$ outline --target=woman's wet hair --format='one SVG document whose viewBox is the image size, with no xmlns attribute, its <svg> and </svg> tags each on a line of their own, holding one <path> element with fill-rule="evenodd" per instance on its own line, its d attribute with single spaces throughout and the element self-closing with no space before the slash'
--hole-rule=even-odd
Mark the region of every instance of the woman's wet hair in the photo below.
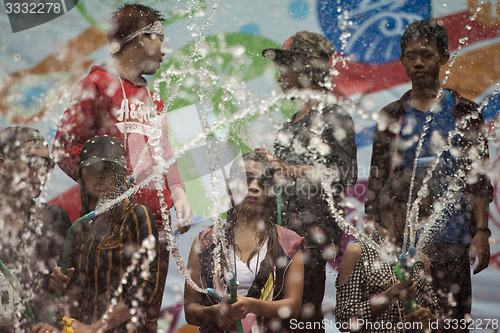
<svg viewBox="0 0 500 333">
<path fill-rule="evenodd" d="M 264 244 L 266 236 L 269 236 L 269 252 L 274 260 L 278 260 L 278 240 L 276 230 L 276 224 L 278 220 L 277 215 L 277 206 L 276 197 L 273 191 L 266 190 L 266 199 L 262 214 L 265 227 L 265 232 L 260 232 L 259 241 L 257 247 L 252 251 L 247 259 L 247 265 L 250 270 L 249 262 L 259 251 L 261 246 Z M 274 188 L 274 170 L 271 163 L 268 159 L 267 156 L 256 152 L 250 152 L 242 155 L 242 161 L 252 161 L 263 164 L 264 172 L 271 180 L 270 186 Z M 234 227 L 236 220 L 236 209 L 238 208 L 233 206 L 227 213 L 227 221 L 225 225 L 225 235 L 227 243 L 234 247 L 236 250 L 237 246 L 234 242 Z M 241 171 L 241 159 L 234 161 L 230 169 L 230 178 L 235 176 L 239 172 Z"/>
</svg>

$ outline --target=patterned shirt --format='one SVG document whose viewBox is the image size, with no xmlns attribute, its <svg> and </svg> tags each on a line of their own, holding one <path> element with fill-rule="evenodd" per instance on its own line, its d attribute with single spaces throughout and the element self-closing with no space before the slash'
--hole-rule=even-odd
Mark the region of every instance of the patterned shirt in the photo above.
<svg viewBox="0 0 500 333">
<path fill-rule="evenodd" d="M 74 251 L 72 257 L 72 264 L 75 269 L 73 284 L 67 290 L 76 290 L 79 298 L 78 314 L 75 318 L 87 324 L 95 323 L 112 303 L 112 299 L 123 302 L 130 308 L 136 308 L 140 314 L 151 303 L 155 296 L 158 288 L 159 274 L 159 248 L 157 227 L 150 210 L 146 206 L 130 203 L 127 199 L 123 205 L 119 205 L 108 214 L 83 225 L 82 230 L 75 236 Z M 142 253 L 132 272 L 122 285 L 122 278 L 126 270 L 132 263 L 133 256 L 140 251 L 141 245 L 150 235 L 154 236 L 154 242 L 155 259 L 148 264 L 145 260 L 148 255 Z M 112 331 L 114 332 L 126 332 L 126 322 Z M 143 325 L 148 321 L 144 312 L 140 317 L 140 321 Z M 119 286 L 123 287 L 123 291 L 115 295 Z"/>
<path fill-rule="evenodd" d="M 370 174 L 365 202 L 365 214 L 374 215 L 376 219 L 380 219 L 377 206 L 379 194 L 390 175 L 404 168 L 402 154 L 400 147 L 402 125 L 407 106 L 412 92 L 408 90 L 401 99 L 386 106 L 380 111 L 374 134 Z M 490 180 L 484 173 L 478 172 L 482 168 L 474 167 L 478 162 L 487 161 L 489 157 L 488 143 L 484 132 L 485 128 L 484 120 L 481 112 L 476 112 L 478 108 L 477 104 L 461 96 L 455 90 L 447 89 L 452 95 L 454 99 L 454 105 L 451 112 L 458 128 L 460 140 L 456 144 L 459 154 L 457 158 L 460 165 L 460 172 L 464 174 L 467 181 L 464 192 L 467 197 L 480 196 L 486 196 L 493 201 L 493 190 Z M 468 207 L 469 211 L 473 207 Z"/>
<path fill-rule="evenodd" d="M 406 332 L 402 330 L 396 330 L 396 323 L 402 322 L 405 314 L 405 308 L 402 302 L 396 302 L 383 312 L 375 316 L 371 314 L 370 305 L 370 298 L 374 295 L 382 293 L 398 281 L 396 274 L 387 261 L 382 259 L 379 253 L 369 244 L 362 242 L 358 242 L 361 247 L 361 256 L 347 282 L 339 287 L 337 278 L 336 285 L 337 290 L 335 314 L 336 320 L 344 328 L 348 328 L 350 320 L 360 323 L 366 323 L 366 327 L 362 326 L 356 332 Z M 417 282 L 417 294 L 416 301 L 420 306 L 428 308 L 433 311 L 439 308 L 436 296 L 432 290 L 429 282 L 425 277 L 424 265 L 419 261 L 414 266 L 412 278 Z M 381 240 L 376 229 L 370 238 L 380 246 Z M 380 326 L 375 326 L 385 322 L 385 328 L 393 327 L 385 330 Z M 368 326 L 373 323 L 373 327 Z"/>
</svg>

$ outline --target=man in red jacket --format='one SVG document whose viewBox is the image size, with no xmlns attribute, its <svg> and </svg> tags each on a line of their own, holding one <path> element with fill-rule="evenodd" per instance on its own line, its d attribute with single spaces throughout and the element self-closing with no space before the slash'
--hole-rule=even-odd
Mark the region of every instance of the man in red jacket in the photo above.
<svg viewBox="0 0 500 333">
<path fill-rule="evenodd" d="M 121 141 L 127 149 L 127 165 L 140 189 L 135 195 L 134 200 L 149 207 L 154 215 L 158 225 L 161 248 L 161 269 L 159 297 L 148 315 L 153 318 L 157 315 L 160 309 L 168 267 L 169 254 L 166 247 L 165 220 L 169 219 L 168 210 L 173 206 L 182 225 L 190 224 L 192 212 L 185 193 L 185 187 L 179 175 L 168 136 L 168 128 L 162 101 L 154 96 L 149 90 L 143 75 L 153 75 L 159 68 L 164 54 L 161 48 L 164 35 L 163 28 L 160 21 L 165 20 L 157 10 L 138 4 L 128 4 L 120 8 L 112 18 L 108 35 L 112 60 L 110 64 L 101 66 L 93 66 L 89 74 L 76 84 L 70 103 L 61 120 L 54 142 L 54 155 L 60 168 L 74 180 L 78 179 L 78 170 L 77 163 L 80 150 L 86 140 L 95 136 L 110 135 Z"/>
</svg>

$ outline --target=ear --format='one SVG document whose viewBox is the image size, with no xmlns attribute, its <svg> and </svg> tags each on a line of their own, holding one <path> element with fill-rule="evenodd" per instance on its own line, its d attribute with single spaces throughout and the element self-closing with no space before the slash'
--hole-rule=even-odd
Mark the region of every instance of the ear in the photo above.
<svg viewBox="0 0 500 333">
<path fill-rule="evenodd" d="M 402 63 L 404 58 L 403 54 L 402 53 L 399 58 Z"/>
<path fill-rule="evenodd" d="M 448 51 L 446 51 L 441 57 L 441 65 L 445 65 L 448 61 L 450 57 L 450 55 Z"/>
</svg>

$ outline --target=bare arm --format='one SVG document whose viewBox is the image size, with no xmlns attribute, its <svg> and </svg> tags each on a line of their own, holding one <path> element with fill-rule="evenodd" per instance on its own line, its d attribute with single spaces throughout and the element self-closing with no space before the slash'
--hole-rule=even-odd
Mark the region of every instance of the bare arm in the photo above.
<svg viewBox="0 0 500 333">
<path fill-rule="evenodd" d="M 204 294 L 194 290 L 186 281 L 184 291 L 184 307 L 186 322 L 191 325 L 200 326 L 204 325 L 217 319 L 218 326 L 222 328 L 232 329 L 235 323 L 223 314 L 223 310 L 221 305 L 217 304 L 206 306 L 203 303 Z M 188 261 L 188 271 L 190 272 L 192 279 L 197 285 L 201 285 L 200 265 L 201 266 L 199 254 L 201 244 L 198 236 L 194 241 L 191 249 Z"/>
<path fill-rule="evenodd" d="M 475 233 L 470 245 L 470 263 L 472 266 L 475 262 L 477 256 L 478 263 L 473 272 L 475 275 L 489 266 L 490 250 L 488 238 L 489 236 L 488 230 L 483 229 L 488 227 L 489 203 L 488 197 L 484 196 L 475 197 L 474 207 L 475 229 L 471 231 Z"/>
<path fill-rule="evenodd" d="M 363 298 L 364 285 L 352 285 L 353 281 L 361 281 L 363 280 L 350 279 L 351 275 L 355 273 L 355 269 L 361 257 L 361 246 L 357 243 L 352 243 L 346 250 L 341 263 L 337 283 L 337 306 L 335 310 L 335 315 L 338 321 L 343 322 L 348 322 L 354 316 L 361 318 L 378 315 L 386 310 L 395 302 L 399 300 L 403 302 L 415 297 L 416 293 L 416 281 L 410 280 L 404 283 L 397 282 L 382 293 L 373 295 L 368 299 Z"/>
</svg>

